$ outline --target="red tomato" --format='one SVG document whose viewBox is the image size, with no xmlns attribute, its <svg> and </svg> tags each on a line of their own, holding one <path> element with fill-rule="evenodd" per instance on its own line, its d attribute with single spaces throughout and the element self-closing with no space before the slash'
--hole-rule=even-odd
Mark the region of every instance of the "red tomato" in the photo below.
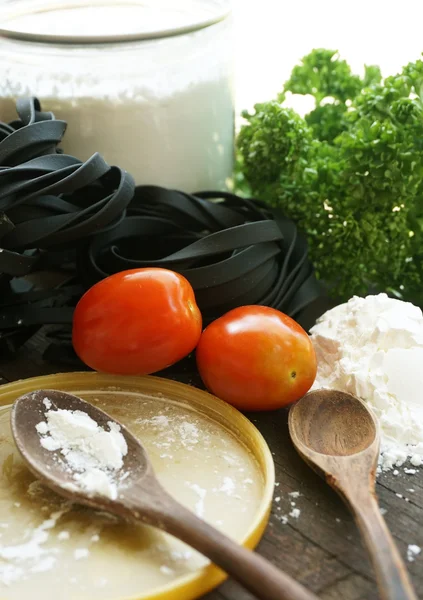
<svg viewBox="0 0 423 600">
<path fill-rule="evenodd" d="M 204 384 L 215 395 L 242 410 L 252 411 L 277 409 L 296 401 L 306 393 L 314 382 L 317 367 L 314 349 L 308 334 L 290 317 L 272 308 L 261 306 L 244 306 L 232 310 L 212 323 L 204 330 L 196 351 L 197 365 Z"/>
<path fill-rule="evenodd" d="M 202 320 L 191 285 L 183 276 L 169 270 L 154 268 L 146 268 L 120 272 L 101 281 L 88 290 L 78 303 L 74 313 L 73 326 L 73 345 L 76 352 L 83 362 L 92 368 L 106 373 L 136 375 L 147 374 L 158 371 L 178 361 L 191 352 L 197 344 L 201 334 Z"/>
</svg>

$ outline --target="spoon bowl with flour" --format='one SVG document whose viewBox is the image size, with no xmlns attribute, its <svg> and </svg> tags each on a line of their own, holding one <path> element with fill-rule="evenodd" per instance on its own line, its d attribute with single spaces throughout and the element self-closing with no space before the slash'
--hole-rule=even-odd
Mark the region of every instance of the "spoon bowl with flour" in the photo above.
<svg viewBox="0 0 423 600">
<path fill-rule="evenodd" d="M 120 494 L 131 486 L 131 482 L 136 481 L 139 485 L 150 473 L 151 467 L 145 450 L 131 433 L 101 410 L 75 396 L 55 390 L 40 390 L 21 397 L 14 404 L 11 416 L 12 433 L 16 444 L 31 471 L 56 492 L 75 502 L 85 504 L 98 508 L 98 504 L 118 500 L 118 489 Z M 122 505 L 121 516 L 127 516 Z"/>
<path fill-rule="evenodd" d="M 161 529 L 183 541 L 207 557 L 262 600 L 316 600 L 316 596 L 260 556 L 248 550 L 217 530 L 183 506 L 167 493 L 156 478 L 145 448 L 128 429 L 101 410 L 77 397 L 61 391 L 51 390 L 38 390 L 20 397 L 14 403 L 11 415 L 12 434 L 18 449 L 32 472 L 54 491 L 74 502 L 112 513 L 122 518 L 136 520 Z"/>
</svg>

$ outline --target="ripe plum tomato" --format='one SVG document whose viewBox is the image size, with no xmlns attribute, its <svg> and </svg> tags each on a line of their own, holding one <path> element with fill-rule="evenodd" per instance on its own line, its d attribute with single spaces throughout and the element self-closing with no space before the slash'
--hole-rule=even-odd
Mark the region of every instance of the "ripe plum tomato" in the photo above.
<svg viewBox="0 0 423 600">
<path fill-rule="evenodd" d="M 210 324 L 203 332 L 196 353 L 197 365 L 203 382 L 212 393 L 241 410 L 254 411 L 278 409 L 299 399 L 309 390 L 316 376 L 316 357 L 312 343 L 308 335 L 299 324 L 286 315 L 272 308 L 261 306 L 243 306 L 232 310 Z"/>
<path fill-rule="evenodd" d="M 72 337 L 74 349 L 83 362 L 95 370 L 112 374 L 131 375 L 141 375 L 156 372 L 180 360 L 195 348 L 201 335 L 202 319 L 191 285 L 184 277 L 172 271 L 158 268 L 145 268 L 120 272 L 101 281 L 88 290 L 78 303 L 74 312 Z"/>
</svg>

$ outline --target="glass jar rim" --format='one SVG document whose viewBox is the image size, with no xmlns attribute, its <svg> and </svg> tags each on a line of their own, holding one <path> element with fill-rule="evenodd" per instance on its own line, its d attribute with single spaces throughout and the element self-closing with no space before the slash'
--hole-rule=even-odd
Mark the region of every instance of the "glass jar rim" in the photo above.
<svg viewBox="0 0 423 600">
<path fill-rule="evenodd" d="M 218 23 L 228 17 L 231 12 L 231 0 L 186 0 L 187 8 L 194 5 L 203 7 L 203 14 L 172 26 L 153 27 L 146 31 L 133 29 L 124 33 L 114 32 L 70 34 L 54 32 L 36 31 L 28 31 L 13 27 L 10 23 L 19 18 L 47 12 L 58 12 L 62 10 L 78 9 L 105 8 L 145 7 L 146 3 L 141 0 L 88 0 L 67 0 L 59 2 L 55 0 L 37 0 L 30 2 L 26 0 L 0 9 L 0 37 L 11 38 L 28 42 L 64 44 L 94 44 L 113 43 L 159 39 L 194 32 Z M 162 8 L 166 8 L 165 1 Z"/>
</svg>

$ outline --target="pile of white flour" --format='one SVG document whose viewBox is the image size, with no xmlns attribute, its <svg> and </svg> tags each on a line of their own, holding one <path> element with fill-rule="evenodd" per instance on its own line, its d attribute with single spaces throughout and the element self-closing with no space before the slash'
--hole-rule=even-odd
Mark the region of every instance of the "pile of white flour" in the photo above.
<svg viewBox="0 0 423 600">
<path fill-rule="evenodd" d="M 47 410 L 45 414 L 46 420 L 37 424 L 36 428 L 40 436 L 40 444 L 49 451 L 59 451 L 73 476 L 76 485 L 84 489 L 88 494 L 99 494 L 113 499 L 117 498 L 117 476 L 123 465 L 123 458 L 128 452 L 126 441 L 117 424 L 112 422 L 107 423 L 109 431 L 100 426 L 86 412 L 57 409 L 52 409 L 50 400 L 46 397 L 43 402 Z"/>
<path fill-rule="evenodd" d="M 351 393 L 363 399 L 373 410 L 379 419 L 381 430 L 381 450 L 380 467 L 387 470 L 402 464 L 409 458 L 413 466 L 423 465 L 423 318 L 421 309 L 409 303 L 389 298 L 385 293 L 364 298 L 355 297 L 325 313 L 311 330 L 312 338 L 318 361 L 318 374 L 312 389 L 323 388 L 336 389 Z"/>
</svg>

